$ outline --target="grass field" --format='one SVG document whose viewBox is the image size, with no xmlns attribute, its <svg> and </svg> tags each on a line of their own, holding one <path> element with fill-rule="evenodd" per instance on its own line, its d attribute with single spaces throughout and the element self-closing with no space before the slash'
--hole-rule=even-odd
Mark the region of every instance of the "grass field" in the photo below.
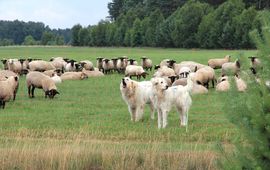
<svg viewBox="0 0 270 170">
<path fill-rule="evenodd" d="M 0 111 L 0 169 L 7 169 L 218 169 L 215 162 L 220 157 L 215 144 L 220 143 L 226 147 L 232 148 L 231 143 L 238 131 L 225 117 L 226 112 L 223 108 L 223 97 L 212 89 L 208 95 L 196 95 L 192 97 L 193 101 L 189 116 L 189 132 L 185 133 L 185 128 L 180 128 L 178 115 L 174 109 L 169 115 L 167 129 L 157 130 L 157 119 L 151 121 L 148 106 L 142 122 L 132 123 L 126 105 L 120 96 L 119 84 L 122 76 L 117 73 L 100 78 L 91 78 L 81 81 L 66 81 L 58 86 L 60 94 L 54 100 L 45 99 L 42 90 L 36 90 L 36 98 L 32 99 L 28 98 L 25 81 L 25 77 L 21 77 L 17 100 L 6 104 L 6 109 Z M 258 51 L 244 50 L 233 51 L 221 50 L 197 50 L 138 48 L 85 48 L 63 47 L 2 47 L 0 51 L 0 58 L 41 58 L 47 60 L 54 56 L 62 56 L 78 60 L 89 59 L 95 63 L 97 57 L 101 56 L 111 58 L 125 55 L 137 59 L 143 56 L 150 57 L 156 65 L 163 59 L 168 58 L 174 59 L 179 62 L 183 60 L 191 60 L 206 64 L 209 58 L 222 57 L 227 54 L 232 55 L 234 60 L 239 54 L 246 56 L 255 55 Z"/>
</svg>

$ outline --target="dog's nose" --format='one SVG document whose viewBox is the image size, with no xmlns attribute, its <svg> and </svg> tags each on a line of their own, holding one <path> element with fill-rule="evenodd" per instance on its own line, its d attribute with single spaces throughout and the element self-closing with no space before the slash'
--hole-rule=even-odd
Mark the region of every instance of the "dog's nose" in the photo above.
<svg viewBox="0 0 270 170">
<path fill-rule="evenodd" d="M 166 85 L 166 89 L 168 89 L 168 87 L 170 86 Z"/>
</svg>

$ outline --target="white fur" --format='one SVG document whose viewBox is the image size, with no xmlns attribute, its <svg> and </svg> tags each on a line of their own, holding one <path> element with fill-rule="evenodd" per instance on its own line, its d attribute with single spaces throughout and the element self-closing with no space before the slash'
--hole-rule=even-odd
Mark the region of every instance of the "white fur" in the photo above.
<svg viewBox="0 0 270 170">
<path fill-rule="evenodd" d="M 187 129 L 188 119 L 188 112 L 190 107 L 192 103 L 192 100 L 190 96 L 190 93 L 192 89 L 193 83 L 190 77 L 189 76 L 187 81 L 188 81 L 186 86 L 180 86 L 182 85 L 169 87 L 168 86 L 164 78 L 154 78 L 151 80 L 153 85 L 153 97 L 156 110 L 157 108 L 158 114 L 158 128 L 165 128 L 167 125 L 167 120 L 168 112 L 171 110 L 172 106 L 176 106 L 176 108 L 180 115 L 181 121 L 181 126 L 186 126 Z"/>
<path fill-rule="evenodd" d="M 139 121 L 142 117 L 144 112 L 144 108 L 145 104 L 150 104 L 151 112 L 151 118 L 154 119 L 154 106 L 152 97 L 152 83 L 149 81 L 138 82 L 130 79 L 129 77 L 124 77 L 126 78 L 123 78 L 120 84 L 120 89 L 122 96 L 122 97 L 126 103 L 127 103 L 131 118 L 131 121 Z"/>
</svg>

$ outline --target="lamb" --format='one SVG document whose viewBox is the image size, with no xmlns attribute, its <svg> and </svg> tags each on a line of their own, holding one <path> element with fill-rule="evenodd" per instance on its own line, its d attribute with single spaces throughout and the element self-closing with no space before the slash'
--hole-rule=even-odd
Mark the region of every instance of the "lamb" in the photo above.
<svg viewBox="0 0 270 170">
<path fill-rule="evenodd" d="M 102 63 L 103 73 L 107 74 L 111 72 L 113 69 L 114 68 L 113 61 L 109 59 L 103 59 Z"/>
<path fill-rule="evenodd" d="M 234 61 L 236 62 L 232 62 L 224 63 L 222 66 L 222 75 L 229 75 L 233 74 L 234 75 L 239 73 L 240 72 L 240 68 L 241 66 L 239 60 Z"/>
<path fill-rule="evenodd" d="M 87 60 L 82 60 L 84 61 L 80 61 L 81 66 L 86 70 L 93 71 L 94 69 L 93 63 L 91 61 Z"/>
<path fill-rule="evenodd" d="M 235 75 L 234 79 L 235 79 L 237 90 L 241 92 L 245 92 L 247 88 L 247 85 L 243 79 L 242 79 L 237 75 Z"/>
<path fill-rule="evenodd" d="M 205 87 L 209 88 L 209 81 L 212 81 L 212 85 L 214 88 L 216 80 L 215 76 L 215 72 L 214 69 L 208 66 L 207 66 L 205 67 L 204 67 L 195 72 L 194 81 L 195 82 L 200 85 L 207 86 Z"/>
<path fill-rule="evenodd" d="M 99 70 L 89 71 L 84 69 L 81 71 L 89 77 L 101 77 L 105 75 L 100 71 Z"/>
<path fill-rule="evenodd" d="M 98 57 L 97 59 L 96 57 L 97 61 L 96 66 L 99 70 L 100 71 L 102 71 L 103 70 L 102 63 L 103 58 L 102 57 Z"/>
<path fill-rule="evenodd" d="M 62 80 L 82 80 L 88 78 L 88 77 L 85 73 L 81 72 L 66 72 L 60 76 Z"/>
<path fill-rule="evenodd" d="M 230 57 L 230 55 L 226 55 L 225 57 L 221 59 L 222 58 L 214 59 L 209 59 L 208 62 L 208 66 L 209 66 L 214 69 L 218 69 L 221 68 L 224 63 L 226 63 L 230 62 L 231 55 Z"/>
<path fill-rule="evenodd" d="M 125 76 L 128 77 L 137 76 L 137 79 L 140 80 L 141 76 L 144 78 L 146 78 L 146 75 L 149 73 L 146 73 L 142 66 L 128 65 L 126 68 L 125 72 Z"/>
<path fill-rule="evenodd" d="M 1 106 L 3 110 L 5 107 L 5 103 L 9 101 L 12 97 L 14 101 L 15 100 L 16 92 L 17 92 L 17 88 L 19 83 L 18 81 L 18 77 L 16 76 L 10 76 L 12 77 L 8 77 L 6 80 L 0 81 L 0 108 Z"/>
<path fill-rule="evenodd" d="M 141 64 L 143 68 L 147 71 L 148 71 L 148 68 L 151 72 L 152 70 L 152 60 L 144 56 L 145 57 L 140 58 L 142 59 Z"/>
<path fill-rule="evenodd" d="M 46 61 L 40 60 L 34 60 L 36 61 L 31 61 L 29 64 L 29 70 L 32 71 L 39 71 L 41 72 L 49 70 L 55 70 L 55 68 L 52 64 L 52 63 Z"/>
<path fill-rule="evenodd" d="M 159 68 L 158 69 L 154 74 L 153 77 L 168 77 L 175 76 L 175 74 L 174 70 L 166 66 L 163 66 Z"/>
<path fill-rule="evenodd" d="M 251 57 L 247 57 L 251 59 L 251 64 L 250 62 L 251 67 L 257 70 L 257 69 L 261 69 L 262 68 L 262 64 L 260 60 L 259 61 L 258 57 L 253 56 Z"/>
<path fill-rule="evenodd" d="M 60 94 L 59 93 L 57 90 L 57 88 L 54 82 L 50 77 L 45 75 L 45 74 L 35 71 L 31 72 L 29 72 L 26 76 L 26 83 L 27 85 L 29 98 L 34 98 L 34 92 L 35 88 L 43 89 L 43 90 L 45 94 L 45 97 L 46 99 L 48 95 L 50 99 L 53 99 L 56 94 Z"/>
<path fill-rule="evenodd" d="M 216 87 L 216 91 L 222 91 L 220 92 L 228 91 L 230 89 L 230 85 L 229 81 L 228 76 L 224 76 L 220 78 L 219 79 L 218 83 Z"/>
</svg>

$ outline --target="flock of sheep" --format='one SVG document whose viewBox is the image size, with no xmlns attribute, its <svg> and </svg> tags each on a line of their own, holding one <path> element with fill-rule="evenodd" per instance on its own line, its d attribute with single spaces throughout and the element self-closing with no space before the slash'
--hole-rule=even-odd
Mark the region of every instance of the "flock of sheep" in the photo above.
<svg viewBox="0 0 270 170">
<path fill-rule="evenodd" d="M 209 83 L 218 91 L 226 91 L 230 89 L 230 85 L 229 76 L 233 75 L 238 90 L 242 92 L 247 89 L 247 84 L 240 76 L 241 66 L 239 60 L 231 62 L 231 57 L 228 55 L 223 58 L 210 59 L 206 65 L 192 61 L 183 61 L 177 64 L 175 60 L 167 59 L 163 60 L 157 65 L 153 65 L 152 60 L 142 56 L 140 66 L 136 60 L 125 57 L 126 56 L 112 59 L 102 58 L 97 58 L 96 68 L 90 60 L 77 61 L 60 57 L 53 58 L 49 61 L 45 61 L 40 59 L 5 59 L 1 60 L 4 66 L 0 73 L 0 107 L 5 108 L 5 102 L 16 99 L 16 95 L 19 85 L 19 76 L 26 74 L 26 81 L 29 97 L 33 99 L 35 88 L 43 89 L 46 98 L 52 98 L 59 93 L 56 85 L 64 80 L 81 80 L 90 77 L 97 77 L 116 72 L 125 75 L 120 84 L 120 88 L 122 95 L 128 106 L 132 121 L 137 121 L 141 119 L 144 111 L 144 105 L 149 103 L 151 107 L 151 118 L 154 118 L 154 111 L 158 110 L 158 127 L 166 128 L 167 122 L 167 115 L 173 105 L 175 105 L 180 115 L 182 126 L 186 126 L 188 121 L 188 111 L 191 104 L 191 99 L 190 94 L 203 94 L 208 93 Z M 250 57 L 251 61 L 251 71 L 255 76 L 257 69 L 261 67 L 261 61 L 256 57 Z M 152 68 L 156 70 L 151 81 L 147 81 L 139 82 L 131 79 L 136 76 L 137 80 L 144 78 L 148 75 L 147 71 L 152 71 Z M 221 69 L 221 75 L 218 79 L 214 69 Z"/>
</svg>

